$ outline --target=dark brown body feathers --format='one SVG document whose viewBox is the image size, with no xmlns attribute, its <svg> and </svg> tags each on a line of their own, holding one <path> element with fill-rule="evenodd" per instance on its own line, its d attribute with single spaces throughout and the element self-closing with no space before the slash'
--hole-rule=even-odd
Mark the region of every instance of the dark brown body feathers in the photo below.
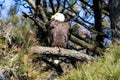
<svg viewBox="0 0 120 80">
<path fill-rule="evenodd" d="M 49 32 L 50 42 L 50 46 L 53 47 L 61 47 L 66 48 L 67 46 L 68 38 L 69 26 L 69 22 L 62 22 L 56 21 L 52 21 L 49 27 Z"/>
</svg>

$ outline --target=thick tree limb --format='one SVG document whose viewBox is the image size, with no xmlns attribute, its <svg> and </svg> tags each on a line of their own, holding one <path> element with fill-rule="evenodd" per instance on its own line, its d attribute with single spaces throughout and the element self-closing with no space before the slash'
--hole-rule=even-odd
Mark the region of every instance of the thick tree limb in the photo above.
<svg viewBox="0 0 120 80">
<path fill-rule="evenodd" d="M 70 40 L 76 43 L 76 44 L 80 44 L 79 45 L 89 49 L 90 50 L 96 53 L 101 54 L 103 50 L 103 49 L 100 48 L 95 46 L 96 45 L 89 44 L 84 41 L 79 39 L 73 35 L 71 35 L 70 38 Z"/>
<path fill-rule="evenodd" d="M 75 58 L 77 60 L 94 60 L 94 58 L 86 54 L 84 54 L 80 52 L 74 51 L 76 50 L 71 50 L 60 48 L 49 47 L 35 46 L 36 47 L 32 47 L 30 50 L 30 52 L 39 54 L 40 55 L 51 55 L 63 57 Z"/>
</svg>

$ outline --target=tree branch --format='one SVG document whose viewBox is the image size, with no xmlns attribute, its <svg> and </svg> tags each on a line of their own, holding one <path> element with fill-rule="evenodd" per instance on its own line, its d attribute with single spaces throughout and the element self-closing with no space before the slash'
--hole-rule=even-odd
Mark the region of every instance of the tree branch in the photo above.
<svg viewBox="0 0 120 80">
<path fill-rule="evenodd" d="M 28 4 L 30 4 L 30 5 L 35 11 L 36 7 L 35 2 L 32 0 L 27 0 Z"/>
<path fill-rule="evenodd" d="M 35 2 L 36 6 L 40 5 L 40 1 L 42 0 L 36 0 Z"/>
<path fill-rule="evenodd" d="M 90 50 L 91 51 L 95 52 L 96 53 L 101 54 L 103 51 L 104 50 L 100 48 L 95 46 L 95 45 L 90 44 L 85 42 L 85 41 L 79 39 L 73 35 L 71 34 L 70 36 L 70 40 L 77 44 Z"/>
<path fill-rule="evenodd" d="M 44 10 L 42 6 L 43 5 L 40 5 L 38 6 L 39 12 L 42 16 L 44 22 L 47 23 L 48 21 L 48 19 Z"/>
<path fill-rule="evenodd" d="M 93 11 L 93 6 L 92 6 L 89 4 L 87 4 L 89 3 L 83 0 L 78 0 L 80 1 L 91 8 Z M 108 16 L 109 16 L 109 14 L 108 9 L 107 11 L 104 7 L 103 10 L 103 14 L 104 14 Z"/>
<path fill-rule="evenodd" d="M 43 0 L 43 7 L 46 14 L 48 13 L 47 6 L 47 1 L 45 0 Z"/>
<path fill-rule="evenodd" d="M 61 12 L 63 8 L 62 5 L 62 0 L 57 0 L 57 4 L 58 2 L 57 6 L 58 5 L 56 9 L 56 12 Z"/>
<path fill-rule="evenodd" d="M 54 15 L 55 11 L 53 1 L 54 0 L 49 0 L 53 13 Z"/>
<path fill-rule="evenodd" d="M 23 16 L 27 17 L 33 21 L 34 21 L 35 25 L 39 28 L 40 28 L 41 31 L 46 32 L 46 28 L 41 24 L 43 23 L 41 23 L 36 19 L 32 17 L 31 17 L 25 13 L 23 12 L 22 11 L 23 15 Z"/>
<path fill-rule="evenodd" d="M 35 53 L 39 55 L 51 55 L 56 56 L 65 57 L 74 58 L 81 61 L 81 60 L 85 60 L 83 61 L 88 60 L 94 60 L 94 58 L 86 54 L 81 53 L 73 50 L 63 49 L 64 48 L 59 48 L 55 47 L 57 48 L 51 47 L 45 47 L 39 46 L 34 46 L 36 47 L 32 47 L 30 50 L 30 52 Z"/>
</svg>

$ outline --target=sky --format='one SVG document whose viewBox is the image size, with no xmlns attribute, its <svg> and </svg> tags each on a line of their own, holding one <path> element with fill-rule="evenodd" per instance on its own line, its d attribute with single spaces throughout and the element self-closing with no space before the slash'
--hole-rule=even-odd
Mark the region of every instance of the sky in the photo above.
<svg viewBox="0 0 120 80">
<path fill-rule="evenodd" d="M 0 17 L 1 19 L 5 19 L 9 17 L 9 12 L 11 7 L 12 8 L 14 6 L 15 2 L 12 0 L 5 0 L 5 3 L 4 0 L 0 0 L 0 4 L 2 4 L 2 6 L 0 6 L 0 13 L 1 11 Z"/>
<path fill-rule="evenodd" d="M 3 5 L 1 6 L 0 7 L 0 19 L 7 19 L 11 16 L 9 16 L 10 9 L 14 7 L 16 4 L 17 6 L 16 14 L 20 16 L 21 14 L 22 16 L 22 11 L 28 13 L 29 13 L 29 10 L 23 7 L 22 4 L 25 4 L 25 3 L 26 2 L 21 0 L 21 3 L 20 0 L 4 0 L 0 0 L 0 5 Z M 26 4 L 26 5 L 27 5 L 28 4 Z"/>
<path fill-rule="evenodd" d="M 16 3 L 17 5 L 17 7 L 16 14 L 20 16 L 22 15 L 22 11 L 23 12 L 29 13 L 29 10 L 23 7 L 22 4 L 25 4 L 25 1 L 23 0 L 0 0 L 0 4 L 2 4 L 2 6 L 0 6 L 0 19 L 5 19 L 9 18 L 9 12 L 11 8 L 15 6 Z M 79 13 L 80 17 L 84 17 L 85 19 L 86 20 L 90 22 L 90 23 L 94 23 L 94 18 L 95 17 L 91 16 L 87 18 L 85 18 L 85 13 L 83 9 L 79 7 L 78 6 L 78 10 L 80 8 L 81 9 Z M 78 2 L 79 4 L 77 5 L 82 5 Z M 4 3 L 4 1 L 5 1 L 5 2 Z M 21 1 L 21 2 L 20 3 L 20 1 Z M 27 4 L 26 5 L 27 7 Z"/>
</svg>

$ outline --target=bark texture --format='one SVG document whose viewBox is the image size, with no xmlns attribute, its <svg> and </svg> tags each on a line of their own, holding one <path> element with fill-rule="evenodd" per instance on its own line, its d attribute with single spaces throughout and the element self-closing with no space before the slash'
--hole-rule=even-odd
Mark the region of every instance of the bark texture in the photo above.
<svg viewBox="0 0 120 80">
<path fill-rule="evenodd" d="M 56 48 L 52 47 L 46 47 L 38 46 L 34 46 L 36 47 L 32 47 L 30 51 L 30 52 L 35 53 L 39 55 L 48 55 L 59 56 L 64 57 L 75 58 L 77 60 L 81 60 L 79 61 L 83 60 L 81 61 L 86 60 L 94 60 L 94 58 L 86 54 L 83 54 L 83 53 L 72 50 L 71 50 L 60 48 L 54 47 Z"/>
<path fill-rule="evenodd" d="M 110 0 L 109 4 L 110 2 L 109 6 L 110 12 L 111 26 L 112 31 L 113 35 L 113 38 L 116 39 L 120 39 L 120 0 Z"/>
</svg>

